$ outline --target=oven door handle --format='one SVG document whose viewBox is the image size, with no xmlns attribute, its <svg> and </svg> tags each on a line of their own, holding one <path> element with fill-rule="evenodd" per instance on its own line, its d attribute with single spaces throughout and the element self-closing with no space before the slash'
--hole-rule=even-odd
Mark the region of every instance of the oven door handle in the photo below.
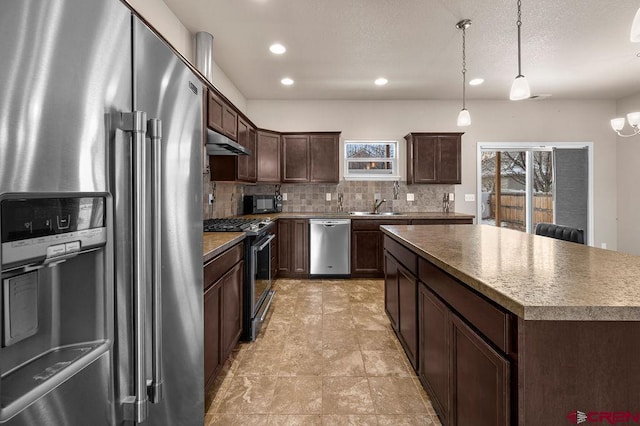
<svg viewBox="0 0 640 426">
<path fill-rule="evenodd" d="M 275 237 L 275 234 L 270 234 L 270 236 L 264 240 L 264 241 L 259 247 L 255 248 L 255 252 L 260 251 L 266 247 Z"/>
</svg>

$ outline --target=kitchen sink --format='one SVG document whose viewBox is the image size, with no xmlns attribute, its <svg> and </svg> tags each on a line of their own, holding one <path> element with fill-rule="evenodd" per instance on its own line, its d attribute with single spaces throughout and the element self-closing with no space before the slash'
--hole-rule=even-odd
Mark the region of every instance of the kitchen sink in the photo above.
<svg viewBox="0 0 640 426">
<path fill-rule="evenodd" d="M 404 215 L 404 213 L 396 212 L 377 212 L 379 213 L 367 212 L 355 211 L 353 212 L 349 212 L 350 215 L 355 216 L 399 216 Z"/>
</svg>

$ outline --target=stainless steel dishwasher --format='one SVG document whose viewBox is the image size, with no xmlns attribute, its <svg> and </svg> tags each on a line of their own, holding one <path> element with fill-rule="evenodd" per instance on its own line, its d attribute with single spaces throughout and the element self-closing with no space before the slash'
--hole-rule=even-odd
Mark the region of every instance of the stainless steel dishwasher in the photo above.
<svg viewBox="0 0 640 426">
<path fill-rule="evenodd" d="M 350 276 L 350 231 L 351 219 L 309 219 L 310 226 L 310 276 Z"/>
</svg>

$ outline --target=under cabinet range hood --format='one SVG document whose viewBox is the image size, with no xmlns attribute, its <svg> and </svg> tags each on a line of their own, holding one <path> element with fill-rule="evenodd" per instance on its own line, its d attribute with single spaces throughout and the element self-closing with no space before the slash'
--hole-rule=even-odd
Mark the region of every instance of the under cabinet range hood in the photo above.
<svg viewBox="0 0 640 426">
<path fill-rule="evenodd" d="M 207 135 L 206 150 L 207 154 L 216 156 L 223 155 L 250 155 L 251 151 L 225 136 L 210 129 L 207 129 Z"/>
</svg>

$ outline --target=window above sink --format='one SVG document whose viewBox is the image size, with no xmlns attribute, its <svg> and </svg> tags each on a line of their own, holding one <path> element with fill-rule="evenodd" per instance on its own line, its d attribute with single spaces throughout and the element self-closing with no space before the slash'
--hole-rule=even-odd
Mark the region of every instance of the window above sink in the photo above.
<svg viewBox="0 0 640 426">
<path fill-rule="evenodd" d="M 345 140 L 344 161 L 344 176 L 345 180 L 387 180 L 391 181 L 399 179 L 398 160 L 398 145 L 397 141 L 355 140 Z"/>
</svg>

